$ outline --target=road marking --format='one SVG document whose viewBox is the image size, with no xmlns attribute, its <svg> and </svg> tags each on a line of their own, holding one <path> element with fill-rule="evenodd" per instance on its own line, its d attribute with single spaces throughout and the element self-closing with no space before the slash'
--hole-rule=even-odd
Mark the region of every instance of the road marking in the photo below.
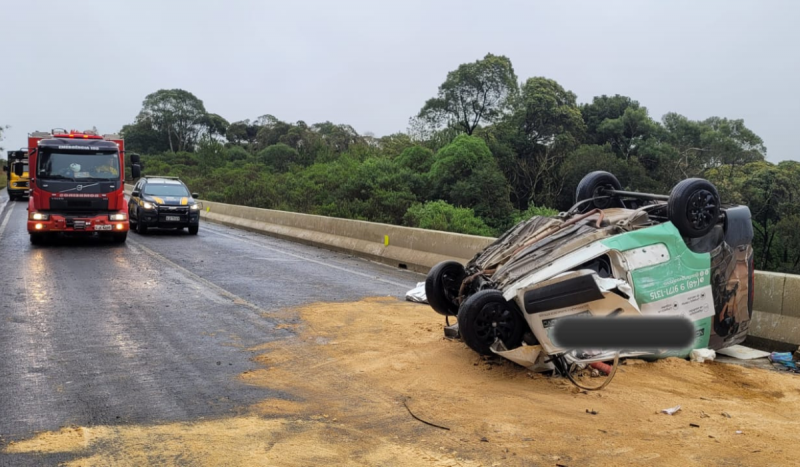
<svg viewBox="0 0 800 467">
<path fill-rule="evenodd" d="M 13 211 L 15 204 L 10 204 L 11 207 L 6 210 L 5 211 L 5 217 L 0 225 L 0 239 L 1 239 L 11 216 L 11 212 Z"/>
<path fill-rule="evenodd" d="M 342 271 L 355 275 L 360 276 L 406 289 L 407 290 L 414 285 L 404 284 L 373 276 L 373 275 L 363 273 L 339 266 L 333 265 L 323 261 L 316 260 L 291 253 L 277 248 L 273 248 L 241 236 L 231 235 L 217 231 L 213 231 L 213 234 L 218 235 L 245 242 L 250 243 L 259 247 L 302 260 Z"/>
<path fill-rule="evenodd" d="M 131 243 L 152 257 L 178 270 L 190 278 L 206 286 L 222 296 L 232 300 L 234 304 L 242 305 L 255 311 L 262 314 L 267 312 L 256 305 L 229 291 L 198 275 L 181 266 L 160 254 L 154 251 L 137 241 L 134 241 L 129 238 L 126 242 Z"/>
</svg>

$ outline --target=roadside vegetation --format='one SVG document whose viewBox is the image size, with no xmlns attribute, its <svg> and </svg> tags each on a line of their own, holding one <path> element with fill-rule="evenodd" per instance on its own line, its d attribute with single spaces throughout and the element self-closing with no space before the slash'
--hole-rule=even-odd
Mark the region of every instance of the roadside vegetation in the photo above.
<svg viewBox="0 0 800 467">
<path fill-rule="evenodd" d="M 508 57 L 489 55 L 475 62 L 463 64 L 448 74 L 437 91 L 410 120 L 408 131 L 380 137 L 358 133 L 348 124 L 285 122 L 271 114 L 232 123 L 206 110 L 201 99 L 182 89 L 160 90 L 147 96 L 135 121 L 121 129 L 129 151 L 143 154 L 144 173 L 179 176 L 205 199 L 227 203 L 481 235 L 496 235 L 521 220 L 537 214 L 554 214 L 571 206 L 578 181 L 588 172 L 600 169 L 615 173 L 627 189 L 668 193 L 677 182 L 688 177 L 706 177 L 718 186 L 723 201 L 748 204 L 753 214 L 758 269 L 800 273 L 800 239 L 792 234 L 800 229 L 800 163 L 793 161 L 767 163 L 765 143 L 740 120 L 718 117 L 696 121 L 673 112 L 656 119 L 637 100 L 623 95 L 598 96 L 580 105 L 575 94 L 545 76 L 519 80 Z"/>
</svg>

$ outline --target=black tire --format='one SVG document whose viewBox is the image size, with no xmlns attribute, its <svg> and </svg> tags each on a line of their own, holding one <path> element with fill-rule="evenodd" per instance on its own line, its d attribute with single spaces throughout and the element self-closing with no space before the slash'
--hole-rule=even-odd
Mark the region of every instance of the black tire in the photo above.
<svg viewBox="0 0 800 467">
<path fill-rule="evenodd" d="M 470 296 L 462 305 L 458 313 L 458 321 L 459 331 L 465 343 L 472 349 L 482 355 L 492 355 L 490 347 L 498 337 L 508 349 L 513 349 L 521 345 L 524 334 L 530 329 L 516 304 L 505 300 L 500 291 L 491 289 L 480 291 Z"/>
<path fill-rule="evenodd" d="M 603 171 L 594 171 L 583 177 L 576 190 L 576 203 L 599 196 L 602 189 L 608 189 L 621 190 L 621 185 L 617 178 L 611 173 Z M 583 204 L 579 208 L 581 212 L 586 212 L 596 208 L 604 209 L 621 206 L 619 200 L 614 197 L 597 199 Z"/>
<path fill-rule="evenodd" d="M 127 238 L 128 232 L 123 232 L 121 233 L 114 233 L 111 235 L 111 239 L 113 243 L 120 244 L 125 242 Z"/>
<path fill-rule="evenodd" d="M 199 225 L 194 225 L 196 226 L 188 226 L 188 231 L 190 235 L 197 235 L 199 230 Z"/>
<path fill-rule="evenodd" d="M 145 223 L 141 222 L 137 222 L 136 225 L 136 232 L 140 235 L 146 235 L 148 232 L 148 227 Z"/>
<path fill-rule="evenodd" d="M 668 217 L 682 235 L 689 238 L 699 238 L 709 233 L 719 221 L 720 213 L 720 200 L 717 190 L 713 184 L 705 179 L 691 178 L 682 181 L 673 188 L 668 201 Z"/>
<path fill-rule="evenodd" d="M 33 233 L 31 234 L 30 235 L 30 240 L 31 244 L 36 245 L 41 245 L 45 243 L 45 235 L 40 233 Z"/>
<path fill-rule="evenodd" d="M 429 272 L 426 279 L 425 286 L 426 297 L 429 304 L 436 312 L 445 316 L 456 316 L 460 307 L 456 300 L 462 283 L 465 277 L 465 271 L 463 265 L 455 261 L 444 261 L 434 266 Z"/>
</svg>

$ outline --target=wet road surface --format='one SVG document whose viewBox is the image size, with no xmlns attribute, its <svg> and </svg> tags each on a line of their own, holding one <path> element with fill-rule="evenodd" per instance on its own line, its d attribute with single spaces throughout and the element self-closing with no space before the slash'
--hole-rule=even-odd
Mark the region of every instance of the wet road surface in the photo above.
<svg viewBox="0 0 800 467">
<path fill-rule="evenodd" d="M 115 245 L 105 241 L 66 239 L 44 246 L 31 246 L 25 226 L 27 201 L 9 202 L 5 190 L 0 191 L 0 445 L 68 425 L 90 426 L 190 420 L 236 413 L 249 403 L 281 395 L 240 383 L 236 376 L 255 367 L 248 348 L 290 335 L 270 315 L 270 311 L 317 301 L 349 301 L 368 296 L 403 296 L 422 276 L 345 255 L 203 222 L 198 237 L 175 231 L 155 232 L 144 237 L 131 232 L 125 245 Z M 54 465 L 63 460 L 60 456 L 0 455 L 0 465 Z"/>
</svg>

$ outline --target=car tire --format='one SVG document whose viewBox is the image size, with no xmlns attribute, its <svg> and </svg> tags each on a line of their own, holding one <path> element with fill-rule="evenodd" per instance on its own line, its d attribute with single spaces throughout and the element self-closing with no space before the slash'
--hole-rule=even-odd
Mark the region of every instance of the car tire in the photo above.
<svg viewBox="0 0 800 467">
<path fill-rule="evenodd" d="M 113 233 L 111 236 L 112 242 L 118 244 L 124 243 L 126 241 L 128 232 L 124 232 L 120 233 Z"/>
<path fill-rule="evenodd" d="M 140 235 L 146 235 L 148 232 L 148 227 L 145 223 L 141 222 L 137 222 L 136 227 L 137 228 L 136 232 Z"/>
<path fill-rule="evenodd" d="M 462 282 L 465 276 L 464 265 L 455 261 L 444 261 L 434 266 L 429 272 L 426 278 L 425 285 L 426 298 L 431 307 L 438 313 L 447 316 L 455 316 L 458 314 L 459 306 L 457 299 Z"/>
<path fill-rule="evenodd" d="M 501 340 L 507 349 L 511 350 L 521 345 L 524 334 L 530 329 L 516 303 L 507 301 L 499 290 L 493 289 L 479 291 L 468 298 L 461 306 L 458 313 L 458 321 L 459 331 L 464 342 L 473 350 L 482 355 L 492 355 L 491 347 L 497 337 Z"/>
<path fill-rule="evenodd" d="M 188 231 L 190 235 L 197 235 L 199 230 L 199 225 L 195 226 L 188 226 Z"/>
<path fill-rule="evenodd" d="M 690 178 L 680 182 L 673 188 L 668 201 L 668 217 L 682 235 L 689 238 L 699 238 L 709 233 L 719 221 L 720 213 L 720 201 L 717 189 L 712 183 L 704 179 L 696 178 Z"/>
<path fill-rule="evenodd" d="M 600 189 L 608 189 L 621 190 L 621 184 L 613 174 L 603 171 L 595 171 L 588 174 L 580 181 L 576 190 L 576 203 L 594 198 L 599 195 Z M 579 208 L 581 212 L 587 212 L 593 209 L 605 209 L 613 207 L 619 207 L 620 203 L 618 199 L 614 197 L 598 199 L 585 203 Z"/>
</svg>

